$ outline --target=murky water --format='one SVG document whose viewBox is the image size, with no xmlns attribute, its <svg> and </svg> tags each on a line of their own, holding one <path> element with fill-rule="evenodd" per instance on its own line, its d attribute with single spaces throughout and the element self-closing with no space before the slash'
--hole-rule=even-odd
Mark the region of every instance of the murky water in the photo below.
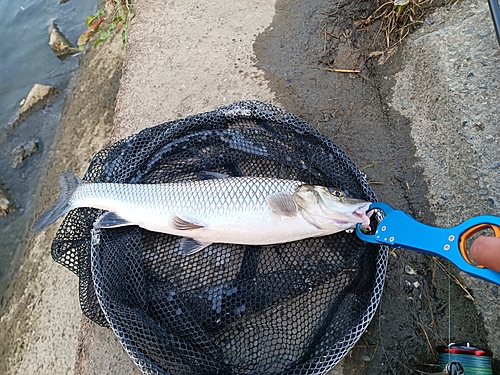
<svg viewBox="0 0 500 375">
<path fill-rule="evenodd" d="M 96 10 L 97 1 L 71 1 L 60 5 L 58 0 L 0 0 L 0 33 L 1 37 L 0 48 L 0 183 L 8 192 L 16 207 L 16 211 L 0 219 L 0 298 L 9 279 L 9 275 L 15 267 L 13 262 L 22 251 L 32 213 L 32 209 L 40 177 L 44 169 L 58 126 L 65 96 L 65 90 L 73 73 L 78 67 L 78 56 L 69 57 L 62 61 L 57 58 L 48 44 L 49 36 L 48 30 L 52 23 L 56 23 L 64 34 L 75 44 L 78 37 L 86 28 L 84 19 Z M 21 100 L 26 96 L 35 83 L 58 87 L 63 92 L 44 109 L 33 114 L 12 129 L 7 128 L 17 114 Z M 39 151 L 28 158 L 17 168 L 11 167 L 12 149 L 31 140 L 38 142 Z"/>
<path fill-rule="evenodd" d="M 61 61 L 56 57 L 48 45 L 48 29 L 53 22 L 60 26 L 65 35 L 75 43 L 79 34 L 85 30 L 84 22 L 87 15 L 95 11 L 96 1 L 70 1 L 61 5 L 58 0 L 24 0 L 18 1 L 0 0 L 0 13 L 2 17 L 0 24 L 0 34 L 2 38 L 0 45 L 0 129 L 3 129 L 16 114 L 21 99 L 25 97 L 34 83 L 38 83 L 59 86 L 63 85 L 67 79 L 67 75 L 77 68 L 77 59 L 71 58 Z"/>
</svg>

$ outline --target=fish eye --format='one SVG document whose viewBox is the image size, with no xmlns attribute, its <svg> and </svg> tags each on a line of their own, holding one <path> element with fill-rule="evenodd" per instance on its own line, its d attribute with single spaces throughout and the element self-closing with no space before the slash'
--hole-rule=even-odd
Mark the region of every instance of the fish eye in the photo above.
<svg viewBox="0 0 500 375">
<path fill-rule="evenodd" d="M 329 188 L 329 191 L 333 196 L 338 197 L 343 197 L 344 195 L 343 191 L 338 189 Z"/>
</svg>

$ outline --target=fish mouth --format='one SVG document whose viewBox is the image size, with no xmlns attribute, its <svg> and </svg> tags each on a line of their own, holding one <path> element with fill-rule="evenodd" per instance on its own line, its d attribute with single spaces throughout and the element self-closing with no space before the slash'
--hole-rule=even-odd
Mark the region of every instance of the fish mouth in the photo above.
<svg viewBox="0 0 500 375">
<path fill-rule="evenodd" d="M 368 203 L 361 206 L 351 213 L 352 221 L 346 221 L 338 220 L 339 225 L 346 225 L 350 224 L 354 226 L 359 223 L 360 223 L 362 228 L 366 228 L 370 226 L 370 218 L 373 214 L 373 211 L 368 211 L 371 204 L 372 203 Z"/>
<path fill-rule="evenodd" d="M 367 203 L 369 204 L 364 204 L 350 213 L 345 215 L 343 220 L 336 218 L 332 220 L 337 225 L 338 225 L 347 229 L 354 228 L 357 224 L 361 224 L 361 228 L 366 228 L 370 226 L 370 218 L 374 211 L 368 211 L 369 207 L 370 207 L 371 203 Z"/>
</svg>

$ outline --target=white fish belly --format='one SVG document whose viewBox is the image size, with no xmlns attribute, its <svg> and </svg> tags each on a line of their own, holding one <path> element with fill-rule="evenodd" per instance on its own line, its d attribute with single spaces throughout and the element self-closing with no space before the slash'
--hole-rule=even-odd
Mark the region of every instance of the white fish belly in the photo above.
<svg viewBox="0 0 500 375">
<path fill-rule="evenodd" d="M 305 220 L 299 215 L 292 218 L 283 218 L 273 214 L 270 210 L 266 212 L 237 213 L 239 214 L 223 218 L 207 218 L 203 223 L 203 227 L 195 229 L 185 230 L 177 230 L 170 225 L 170 218 L 160 216 L 156 217 L 149 215 L 147 220 L 142 221 L 139 225 L 146 229 L 191 238 L 204 243 L 228 243 L 252 245 L 267 245 L 277 243 L 283 243 L 320 235 L 328 234 L 312 225 Z"/>
<path fill-rule="evenodd" d="M 230 224 L 226 226 L 214 226 L 205 230 L 201 229 L 199 233 L 192 233 L 191 237 L 201 242 L 215 242 L 230 243 L 252 245 L 266 245 L 289 242 L 320 235 L 322 232 L 299 217 L 282 220 L 274 220 L 267 223 L 262 221 L 258 222 L 236 223 Z"/>
</svg>

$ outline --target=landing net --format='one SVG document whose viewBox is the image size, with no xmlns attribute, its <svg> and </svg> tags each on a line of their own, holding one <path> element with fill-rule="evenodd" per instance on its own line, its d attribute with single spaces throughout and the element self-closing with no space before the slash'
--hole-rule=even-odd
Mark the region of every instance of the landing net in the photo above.
<svg viewBox="0 0 500 375">
<path fill-rule="evenodd" d="M 388 248 L 361 242 L 354 233 L 342 233 L 272 246 L 254 246 L 215 244 L 191 256 L 179 255 L 179 237 L 147 231 L 137 227 L 95 230 L 92 225 L 102 211 L 84 208 L 71 211 L 59 229 L 52 245 L 52 257 L 79 276 L 80 282 L 80 302 L 84 314 L 98 324 L 110 327 L 128 354 L 144 374 L 301 374 L 324 374 L 343 358 L 364 332 L 375 312 L 381 297 L 386 269 Z M 88 182 L 161 183 L 196 180 L 201 172 L 212 171 L 234 176 L 259 176 L 299 180 L 340 189 L 350 196 L 370 201 L 377 200 L 363 174 L 341 150 L 299 118 L 267 103 L 243 101 L 213 111 L 158 125 L 111 145 L 95 155 L 84 177 Z"/>
</svg>

